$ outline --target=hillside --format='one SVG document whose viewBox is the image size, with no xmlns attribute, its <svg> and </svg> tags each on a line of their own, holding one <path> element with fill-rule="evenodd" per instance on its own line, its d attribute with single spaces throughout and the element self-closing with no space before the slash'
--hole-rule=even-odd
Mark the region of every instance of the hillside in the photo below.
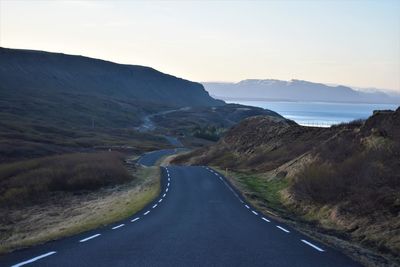
<svg viewBox="0 0 400 267">
<path fill-rule="evenodd" d="M 210 165 L 229 171 L 232 181 L 255 205 L 296 221 L 302 221 L 307 225 L 310 232 L 320 228 L 319 233 L 324 233 L 322 239 L 335 245 L 344 246 L 367 264 L 375 264 L 390 265 L 390 261 L 400 263 L 400 227 L 399 223 L 400 209 L 400 107 L 395 111 L 376 111 L 367 121 L 357 121 L 328 128 L 316 128 L 300 126 L 290 120 L 281 120 L 265 116 L 260 116 L 246 119 L 231 129 L 217 144 L 193 152 L 176 159 L 175 163 Z M 337 238 L 344 241 L 337 242 Z"/>
<path fill-rule="evenodd" d="M 211 98 L 202 85 L 159 72 L 151 68 L 140 66 L 123 65 L 91 58 L 38 51 L 0 48 L 0 162 L 8 162 L 20 159 L 31 158 L 61 153 L 92 150 L 97 147 L 129 146 L 136 152 L 167 147 L 169 143 L 163 138 L 149 133 L 143 134 L 132 129 L 141 124 L 144 116 L 160 111 L 179 108 L 183 106 L 206 107 L 224 105 L 222 101 Z"/>
<path fill-rule="evenodd" d="M 400 103 L 400 96 L 394 97 L 381 92 L 367 92 L 357 91 L 349 87 L 343 86 L 331 86 L 319 83 L 297 80 L 286 81 L 269 79 L 262 80 L 254 79 L 249 79 L 234 83 L 212 82 L 204 82 L 203 85 L 210 94 L 221 99 L 230 100 L 258 100 L 281 101 L 307 101 L 338 102 L 371 103 Z"/>
<path fill-rule="evenodd" d="M 224 103 L 210 97 L 201 84 L 189 81 L 165 74 L 148 67 L 131 65 L 124 65 L 87 57 L 45 52 L 40 51 L 23 50 L 0 48 L 0 76 L 2 93 L 9 91 L 19 92 L 30 95 L 41 94 L 46 94 L 50 92 L 61 94 L 79 94 L 83 96 L 104 96 L 128 100 L 173 106 L 216 106 Z"/>
</svg>

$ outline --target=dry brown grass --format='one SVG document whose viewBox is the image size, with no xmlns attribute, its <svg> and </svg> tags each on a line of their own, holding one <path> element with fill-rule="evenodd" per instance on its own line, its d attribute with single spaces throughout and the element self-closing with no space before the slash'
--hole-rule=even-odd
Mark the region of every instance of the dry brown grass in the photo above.
<svg viewBox="0 0 400 267">
<path fill-rule="evenodd" d="M 17 209 L 0 208 L 0 213 L 3 215 L 0 221 L 0 253 L 8 252 L 18 248 L 25 247 L 79 233 L 123 219 L 133 214 L 141 209 L 159 194 L 160 186 L 160 174 L 158 166 L 149 168 L 141 168 L 134 173 L 136 178 L 126 184 L 104 187 L 96 191 L 93 191 L 82 194 L 78 194 L 71 192 L 59 192 L 49 197 L 47 201 L 27 207 L 20 207 Z"/>
<path fill-rule="evenodd" d="M 123 183 L 132 180 L 132 177 L 123 165 L 123 155 L 117 152 L 103 152 L 99 153 L 79 153 L 53 156 L 7 164 L 0 165 L 0 207 L 11 207 L 34 204 L 45 200 L 54 193 L 59 191 L 70 192 L 86 190 L 95 190 L 105 186 Z"/>
</svg>

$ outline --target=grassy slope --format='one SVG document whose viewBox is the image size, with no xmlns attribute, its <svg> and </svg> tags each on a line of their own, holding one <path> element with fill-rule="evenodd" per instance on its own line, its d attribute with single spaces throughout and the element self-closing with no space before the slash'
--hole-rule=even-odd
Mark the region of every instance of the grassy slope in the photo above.
<svg viewBox="0 0 400 267">
<path fill-rule="evenodd" d="M 398 144 L 400 138 L 399 109 L 394 113 L 377 113 L 364 123 L 358 122 L 325 130 L 300 129 L 270 123 L 266 120 L 254 119 L 247 120 L 231 130 L 218 144 L 177 158 L 174 163 L 205 164 L 228 168 L 233 182 L 252 203 L 266 211 L 271 211 L 292 222 L 300 222 L 307 229 L 319 229 L 318 238 L 342 247 L 367 264 L 376 264 L 387 265 L 399 263 L 400 245 L 399 205 L 400 179 L 398 171 L 400 166 L 400 150 Z"/>
<path fill-rule="evenodd" d="M 0 253 L 8 252 L 15 249 L 33 245 L 86 231 L 95 228 L 106 225 L 130 216 L 141 209 L 159 195 L 160 187 L 160 172 L 158 167 L 134 169 L 126 178 L 124 173 L 122 179 L 125 183 L 121 184 L 121 177 L 117 177 L 121 171 L 126 172 L 124 167 L 117 171 L 113 171 L 103 165 L 103 171 L 92 165 L 96 169 L 96 173 L 108 170 L 113 185 L 85 191 L 77 188 L 73 191 L 55 191 L 43 198 L 39 201 L 26 206 L 1 206 L 0 210 L 2 214 L 6 214 L 0 221 L 1 234 L 0 239 Z M 91 176 L 84 176 L 88 185 L 93 186 L 93 178 L 99 178 L 103 184 L 103 179 L 92 174 Z M 67 179 L 74 179 L 72 173 Z M 25 165 L 29 170 L 33 167 Z"/>
</svg>

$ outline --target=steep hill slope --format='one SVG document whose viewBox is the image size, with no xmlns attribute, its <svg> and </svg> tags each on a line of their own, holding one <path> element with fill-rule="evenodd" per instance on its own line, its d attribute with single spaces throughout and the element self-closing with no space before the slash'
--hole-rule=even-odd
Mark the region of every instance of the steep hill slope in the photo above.
<svg viewBox="0 0 400 267">
<path fill-rule="evenodd" d="M 333 241 L 337 245 L 344 246 L 368 264 L 388 266 L 395 262 L 400 263 L 400 192 L 400 107 L 395 111 L 378 111 L 365 121 L 357 121 L 328 128 L 316 128 L 300 126 L 291 121 L 261 116 L 246 119 L 234 127 L 215 145 L 195 151 L 176 159 L 174 163 L 213 165 L 229 171 L 234 182 L 254 204 L 296 221 L 303 221 L 310 225 L 307 229 L 318 229 L 325 234 L 335 238 L 322 237 L 330 242 L 338 238 L 349 241 L 351 245 L 343 245 L 349 243 Z M 365 248 L 373 250 L 376 254 L 367 254 Z"/>
<path fill-rule="evenodd" d="M 119 64 L 91 58 L 39 51 L 23 50 L 0 48 L 0 69 L 1 91 L 16 91 L 28 94 L 55 92 L 67 94 L 77 93 L 83 95 L 92 95 L 128 99 L 156 104 L 166 104 L 172 106 L 216 106 L 224 103 L 210 97 L 201 84 L 192 82 L 159 72 L 149 67 Z"/>
</svg>

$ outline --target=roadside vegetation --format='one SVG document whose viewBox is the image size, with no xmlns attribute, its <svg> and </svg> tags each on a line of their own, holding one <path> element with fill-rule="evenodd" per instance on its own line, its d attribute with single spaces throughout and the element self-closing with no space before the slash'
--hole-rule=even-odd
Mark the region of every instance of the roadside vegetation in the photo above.
<svg viewBox="0 0 400 267">
<path fill-rule="evenodd" d="M 4 165 L 0 165 L 1 176 L 0 185 L 1 195 L 0 208 L 0 253 L 5 253 L 17 249 L 75 234 L 112 223 L 132 215 L 158 196 L 160 189 L 160 172 L 158 167 L 140 167 L 128 160 L 124 162 L 124 155 L 116 152 L 103 152 L 101 153 L 82 153 L 59 156 L 55 156 Z"/>
<path fill-rule="evenodd" d="M 0 207 L 8 207 L 24 205 L 25 206 L 43 201 L 53 193 L 61 191 L 68 192 L 82 191 L 85 190 L 89 191 L 98 189 L 105 186 L 120 184 L 132 180 L 131 176 L 123 165 L 123 154 L 116 152 L 103 152 L 99 153 L 79 153 L 53 156 L 13 163 L 0 165 Z"/>
<path fill-rule="evenodd" d="M 400 108 L 395 111 L 376 112 L 367 120 L 341 124 L 325 129 L 300 126 L 289 121 L 285 122 L 263 117 L 249 118 L 227 132 L 217 144 L 177 157 L 172 163 L 214 166 L 224 173 L 228 169 L 228 177 L 247 199 L 261 210 L 285 220 L 302 231 L 334 246 L 341 247 L 346 252 L 368 266 L 395 266 L 400 265 Z"/>
</svg>

